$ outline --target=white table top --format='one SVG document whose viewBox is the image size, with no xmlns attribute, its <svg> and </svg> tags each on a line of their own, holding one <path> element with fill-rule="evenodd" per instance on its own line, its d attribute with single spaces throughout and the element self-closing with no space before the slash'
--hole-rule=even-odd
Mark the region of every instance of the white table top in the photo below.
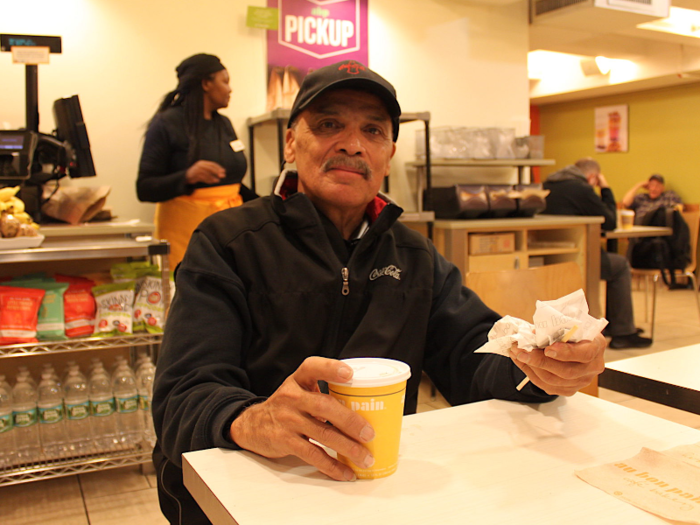
<svg viewBox="0 0 700 525">
<path fill-rule="evenodd" d="M 666 383 L 671 383 L 689 389 L 700 391 L 700 344 L 683 347 L 629 358 L 607 363 L 605 368 Z"/>
<path fill-rule="evenodd" d="M 463 524 L 467 523 L 512 525 L 565 523 L 570 524 L 660 524 L 666 521 L 611 496 L 577 478 L 573 471 L 633 457 L 643 446 L 657 450 L 700 441 L 700 431 L 580 393 L 542 405 L 527 405 L 494 400 L 407 416 L 404 420 L 398 472 L 388 478 L 350 483 L 335 482 L 294 458 L 269 460 L 248 452 L 214 449 L 185 453 L 183 464 L 185 485 L 215 524 L 261 525 L 326 524 Z"/>
</svg>

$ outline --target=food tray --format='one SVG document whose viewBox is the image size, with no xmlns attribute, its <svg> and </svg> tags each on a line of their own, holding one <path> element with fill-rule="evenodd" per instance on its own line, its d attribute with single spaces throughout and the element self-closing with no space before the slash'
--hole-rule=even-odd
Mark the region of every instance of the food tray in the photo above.
<svg viewBox="0 0 700 525">
<path fill-rule="evenodd" d="M 0 251 L 7 250 L 12 250 L 30 248 L 34 248 L 41 245 L 45 237 L 41 234 L 36 236 L 25 236 L 10 238 L 0 238 Z"/>
</svg>

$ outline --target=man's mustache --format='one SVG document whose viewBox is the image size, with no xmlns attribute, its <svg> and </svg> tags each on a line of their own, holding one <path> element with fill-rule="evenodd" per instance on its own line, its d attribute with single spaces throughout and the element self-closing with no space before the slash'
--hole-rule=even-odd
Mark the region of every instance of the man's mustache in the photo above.
<svg viewBox="0 0 700 525">
<path fill-rule="evenodd" d="M 372 170 L 364 160 L 357 158 L 342 156 L 333 157 L 327 160 L 322 167 L 323 171 L 326 172 L 336 168 L 346 168 L 361 173 L 365 179 L 370 179 L 372 175 Z"/>
</svg>

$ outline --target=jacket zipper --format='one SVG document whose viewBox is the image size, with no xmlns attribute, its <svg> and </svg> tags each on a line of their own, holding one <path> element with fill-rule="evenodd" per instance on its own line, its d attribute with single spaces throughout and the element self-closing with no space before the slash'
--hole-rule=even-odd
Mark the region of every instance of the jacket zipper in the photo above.
<svg viewBox="0 0 700 525">
<path fill-rule="evenodd" d="M 342 295 L 347 296 L 349 293 L 349 271 L 347 267 L 343 267 L 341 270 L 341 275 L 343 282 L 342 289 L 341 291 Z"/>
</svg>

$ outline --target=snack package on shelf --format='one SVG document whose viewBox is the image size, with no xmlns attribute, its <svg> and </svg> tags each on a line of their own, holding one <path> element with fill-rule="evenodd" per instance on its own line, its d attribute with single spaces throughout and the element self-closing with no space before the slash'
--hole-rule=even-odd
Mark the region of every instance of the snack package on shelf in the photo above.
<svg viewBox="0 0 700 525">
<path fill-rule="evenodd" d="M 133 332 L 146 331 L 150 333 L 163 333 L 164 309 L 160 269 L 155 265 L 146 261 L 134 261 L 125 263 L 118 263 L 112 266 L 110 272 L 115 283 L 120 282 L 135 282 L 133 309 Z"/>
<path fill-rule="evenodd" d="M 120 283 L 103 284 L 92 288 L 97 308 L 95 327 L 95 335 L 103 337 L 126 335 L 133 335 L 133 310 L 135 281 L 129 281 Z"/>
<path fill-rule="evenodd" d="M 95 281 L 79 277 L 56 274 L 55 278 L 57 282 L 67 282 L 69 286 L 64 295 L 65 331 L 66 336 L 70 338 L 92 335 L 94 331 L 96 308 L 95 300 L 92 293 L 92 289 L 95 285 Z"/>
<path fill-rule="evenodd" d="M 150 333 L 163 333 L 165 307 L 163 299 L 162 286 L 162 282 L 160 276 L 150 275 L 143 278 L 139 292 L 134 303 L 134 331 L 144 330 Z"/>
<path fill-rule="evenodd" d="M 46 291 L 40 289 L 5 286 L 0 286 L 0 345 L 22 343 L 37 342 L 36 336 L 39 310 Z"/>
</svg>

